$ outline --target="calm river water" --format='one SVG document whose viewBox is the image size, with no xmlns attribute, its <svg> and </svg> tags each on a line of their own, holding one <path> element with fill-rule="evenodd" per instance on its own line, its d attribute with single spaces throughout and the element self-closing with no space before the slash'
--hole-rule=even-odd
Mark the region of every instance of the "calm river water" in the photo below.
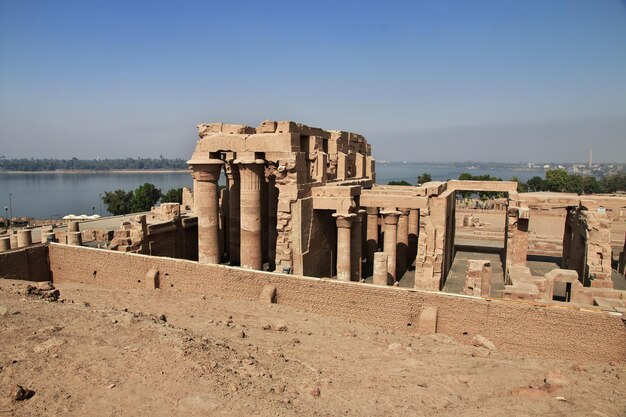
<svg viewBox="0 0 626 417">
<path fill-rule="evenodd" d="M 9 197 L 10 193 L 13 216 L 41 218 L 59 218 L 68 214 L 108 214 L 105 207 L 100 204 L 99 194 L 107 191 L 119 189 L 132 190 L 147 182 L 152 183 L 164 192 L 172 188 L 192 187 L 192 179 L 188 172 L 177 172 L 173 173 L 20 173 L 14 174 L 0 173 L 0 216 L 4 216 L 4 207 L 10 207 Z M 430 173 L 434 180 L 444 180 L 457 178 L 463 172 L 469 172 L 475 175 L 487 174 L 509 180 L 513 175 L 524 180 L 536 175 L 543 177 L 543 170 L 524 171 L 471 169 L 454 166 L 422 164 L 418 163 L 380 163 L 376 165 L 378 183 L 385 184 L 392 180 L 404 180 L 415 185 L 417 176 L 425 172 Z"/>
</svg>

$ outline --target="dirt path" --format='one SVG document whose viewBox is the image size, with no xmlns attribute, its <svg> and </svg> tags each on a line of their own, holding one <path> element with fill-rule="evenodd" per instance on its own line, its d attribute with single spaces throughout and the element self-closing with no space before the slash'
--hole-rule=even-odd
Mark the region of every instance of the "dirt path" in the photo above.
<svg viewBox="0 0 626 417">
<path fill-rule="evenodd" d="M 26 282 L 0 280 L 0 415 L 30 416 L 34 415 L 95 416 L 305 415 L 510 416 L 626 416 L 626 366 L 614 364 L 581 365 L 569 362 L 513 357 L 478 347 L 461 345 L 442 335 L 422 337 L 305 313 L 283 306 L 150 291 L 116 291 L 81 285 L 60 285 L 61 301 L 51 303 L 24 294 Z M 12 402 L 12 392 L 17 384 L 35 391 L 33 398 Z"/>
</svg>

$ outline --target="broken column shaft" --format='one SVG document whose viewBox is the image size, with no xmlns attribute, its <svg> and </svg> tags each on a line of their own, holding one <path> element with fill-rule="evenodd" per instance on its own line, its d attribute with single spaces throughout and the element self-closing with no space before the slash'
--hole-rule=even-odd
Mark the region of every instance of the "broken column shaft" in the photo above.
<svg viewBox="0 0 626 417">
<path fill-rule="evenodd" d="M 17 247 L 22 248 L 22 247 L 26 247 L 32 245 L 32 231 L 29 229 L 23 229 L 18 231 L 17 236 Z"/>
<path fill-rule="evenodd" d="M 394 283 L 389 280 L 387 263 L 388 261 L 388 255 L 383 252 L 377 252 L 374 254 L 373 269 L 373 285 L 391 285 Z"/>
<path fill-rule="evenodd" d="M 359 282 L 362 276 L 362 220 L 366 210 L 359 210 L 352 222 L 351 229 L 351 280 Z"/>
<path fill-rule="evenodd" d="M 378 249 L 378 211 L 379 211 L 377 207 L 366 207 L 367 218 L 366 249 L 367 263 L 371 266 L 374 260 L 375 253 Z"/>
<path fill-rule="evenodd" d="M 1 237 L 0 238 L 0 252 L 7 251 L 11 249 L 10 240 L 9 236 L 3 236 Z"/>
<path fill-rule="evenodd" d="M 390 283 L 395 283 L 397 276 L 396 272 L 397 244 L 397 228 L 398 222 L 401 212 L 393 210 L 394 211 L 382 211 L 381 214 L 383 215 L 385 227 L 384 242 L 384 251 L 388 256 L 388 272 Z"/>
<path fill-rule="evenodd" d="M 337 279 L 341 281 L 351 281 L 352 264 L 351 251 L 351 227 L 353 219 L 357 216 L 353 213 L 336 213 L 332 215 L 336 218 L 337 232 Z"/>
</svg>

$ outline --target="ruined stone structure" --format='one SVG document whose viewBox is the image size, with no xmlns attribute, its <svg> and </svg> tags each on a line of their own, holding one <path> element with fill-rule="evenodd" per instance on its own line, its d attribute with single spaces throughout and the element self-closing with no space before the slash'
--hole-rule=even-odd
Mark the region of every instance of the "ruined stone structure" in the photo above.
<svg viewBox="0 0 626 417">
<path fill-rule="evenodd" d="M 566 268 L 576 270 L 582 285 L 600 288 L 612 288 L 611 269 L 610 221 L 601 209 L 609 201 L 616 207 L 626 207 L 626 202 L 604 197 L 601 203 L 571 195 L 536 193 L 517 193 L 517 184 L 513 182 L 452 181 L 427 183 L 416 187 L 375 185 L 375 165 L 370 146 L 363 136 L 354 133 L 319 129 L 293 122 L 264 121 L 257 127 L 217 123 L 199 125 L 199 139 L 189 164 L 194 181 L 194 192 L 185 190 L 184 206 L 192 207 L 198 218 L 198 258 L 201 263 L 227 264 L 248 269 L 274 271 L 316 277 L 335 277 L 341 281 L 359 281 L 371 275 L 377 285 L 395 285 L 411 265 L 414 269 L 414 288 L 438 291 L 442 288 L 455 255 L 454 241 L 456 193 L 460 191 L 493 191 L 506 193 L 507 197 L 497 200 L 506 210 L 504 262 L 506 290 L 504 295 L 509 298 L 542 299 L 549 288 L 545 277 L 532 277 L 526 265 L 529 247 L 529 226 L 534 211 L 560 208 L 568 213 L 564 226 L 562 258 Z M 490 282 L 473 280 L 471 294 L 490 296 Z M 223 171 L 227 186 L 221 191 L 218 184 Z"/>
<path fill-rule="evenodd" d="M 88 224 L 82 234 L 93 234 L 92 240 L 104 239 L 109 241 L 107 248 L 112 250 L 150 255 L 197 260 L 197 217 L 181 212 L 181 205 L 177 203 L 164 203 L 157 207 L 153 207 L 149 214 L 136 215 L 122 222 L 118 230 L 108 231 L 109 236 L 98 236 L 98 231 L 90 230 Z"/>
<path fill-rule="evenodd" d="M 364 137 L 356 133 L 320 129 L 293 122 L 265 121 L 255 127 L 218 123 L 199 125 L 199 139 L 189 163 L 194 185 L 193 190 L 183 189 L 183 204 L 163 204 L 146 214 L 138 214 L 125 219 L 118 230 L 96 230 L 72 221 L 66 229 L 41 228 L 41 241 L 98 247 L 123 252 L 197 260 L 204 264 L 224 264 L 232 267 L 357 282 L 369 281 L 376 285 L 397 285 L 410 270 L 414 289 L 436 291 L 443 288 L 455 257 L 455 212 L 458 205 L 457 193 L 488 191 L 504 193 L 494 206 L 502 211 L 506 219 L 502 234 L 503 291 L 492 292 L 491 270 L 485 261 L 470 261 L 463 292 L 467 295 L 551 302 L 579 300 L 597 304 L 595 298 L 624 299 L 622 293 L 612 289 L 611 270 L 614 251 L 621 252 L 625 242 L 612 240 L 612 225 L 625 221 L 626 196 L 581 196 L 557 193 L 517 193 L 517 183 L 505 181 L 464 181 L 430 182 L 414 187 L 375 185 L 375 165 L 370 146 Z M 563 240 L 557 244 L 531 240 L 529 231 L 535 217 L 544 213 L 559 213 L 563 226 Z M 559 255 L 563 272 L 533 276 L 527 262 L 530 250 Z M 0 252 L 34 244 L 30 229 L 25 229 L 0 237 Z M 470 214 L 461 219 L 465 227 L 479 229 L 483 224 Z M 623 252 L 617 266 L 624 270 Z M 559 287 L 558 296 L 554 296 L 554 284 Z M 579 279 L 572 281 L 572 270 Z"/>
<path fill-rule="evenodd" d="M 249 269 L 268 269 L 317 276 L 337 276 L 342 280 L 359 279 L 361 256 L 357 256 L 362 245 L 354 244 L 362 234 L 361 227 L 363 214 L 358 201 L 361 188 L 371 188 L 375 179 L 374 161 L 371 155 L 371 147 L 362 136 L 348 132 L 323 130 L 292 122 L 265 121 L 258 127 L 217 123 L 199 125 L 199 140 L 189 164 L 194 179 L 193 202 L 194 213 L 198 216 L 198 235 L 199 259 L 201 263 L 219 263 L 223 261 Z M 227 184 L 220 197 L 218 183 L 222 170 L 226 176 Z"/>
<path fill-rule="evenodd" d="M 151 211 L 124 218 L 118 230 L 96 230 L 88 224 L 70 223 L 66 229 L 41 228 L 41 245 L 29 228 L 0 236 L 0 277 L 100 285 L 118 288 L 183 292 L 283 304 L 315 312 L 423 334 L 445 333 L 464 343 L 481 333 L 505 350 L 517 353 L 581 360 L 626 360 L 626 292 L 613 288 L 611 263 L 614 251 L 622 251 L 617 268 L 623 272 L 625 243 L 612 235 L 613 226 L 625 221 L 626 196 L 581 196 L 553 193 L 517 193 L 516 182 L 436 181 L 414 187 L 375 185 L 375 163 L 365 137 L 354 133 L 319 129 L 292 122 L 265 121 L 258 127 L 217 123 L 200 125 L 197 145 L 189 163 L 194 185 L 193 190 L 183 190 L 183 204 L 162 204 Z M 454 261 L 457 192 L 495 191 L 507 194 L 496 203 L 506 219 L 501 229 L 503 274 L 496 274 L 488 260 L 470 259 L 458 294 L 440 293 Z M 563 235 L 561 246 L 550 249 L 560 257 L 563 269 L 554 269 L 540 276 L 533 275 L 528 263 L 529 248 L 538 242 L 530 243 L 529 229 L 542 212 L 561 212 Z M 414 280 L 413 288 L 392 288 L 412 272 Z M 481 221 L 468 217 L 462 219 L 467 228 L 481 228 Z M 570 308 L 555 307 L 554 302 L 570 302 Z M 498 284 L 505 289 L 495 291 L 492 285 Z"/>
<path fill-rule="evenodd" d="M 490 262 L 485 260 L 468 260 L 468 266 L 464 291 L 465 294 L 470 295 L 486 297 L 490 297 L 490 292 L 492 275 L 492 271 Z"/>
</svg>

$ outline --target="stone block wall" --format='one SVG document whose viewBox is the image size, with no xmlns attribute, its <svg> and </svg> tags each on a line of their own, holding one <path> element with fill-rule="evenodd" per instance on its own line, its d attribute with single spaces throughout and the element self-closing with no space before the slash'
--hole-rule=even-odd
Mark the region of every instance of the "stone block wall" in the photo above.
<svg viewBox="0 0 626 417">
<path fill-rule="evenodd" d="M 581 206 L 570 208 L 567 215 L 563 244 L 562 268 L 577 270 L 580 279 L 585 285 L 589 284 L 594 287 L 612 288 L 611 271 L 612 252 L 611 243 L 611 223 L 604 211 L 598 209 L 597 205 L 590 201 L 583 201 Z"/>
<path fill-rule="evenodd" d="M 551 306 L 483 299 L 348 282 L 284 275 L 164 258 L 159 258 L 79 247 L 50 244 L 49 249 L 53 281 L 60 283 L 84 283 L 122 289 L 145 289 L 147 273 L 158 273 L 159 291 L 179 291 L 197 294 L 212 294 L 227 298 L 257 300 L 264 286 L 271 284 L 276 286 L 276 303 L 319 314 L 345 318 L 368 324 L 409 331 L 417 331 L 421 313 L 427 307 L 437 308 L 437 332 L 449 335 L 462 342 L 469 343 L 474 335 L 480 334 L 493 341 L 500 350 L 514 354 L 584 361 L 626 361 L 626 328 L 621 318 L 590 309 L 585 310 L 556 308 Z"/>
<path fill-rule="evenodd" d="M 31 281 L 48 281 L 51 277 L 48 259 L 48 250 L 46 245 L 36 245 L 30 247 L 3 252 L 0 252 L 0 278 L 9 279 L 17 279 Z"/>
<path fill-rule="evenodd" d="M 442 288 L 447 274 L 452 264 L 454 255 L 455 203 L 455 193 L 450 190 L 440 195 L 428 199 L 427 208 L 419 210 L 418 254 L 415 263 L 415 289 L 438 290 Z"/>
<path fill-rule="evenodd" d="M 490 297 L 490 286 L 492 274 L 492 270 L 490 262 L 485 260 L 473 260 L 471 259 L 467 261 L 468 265 L 464 289 L 464 293 L 468 295 Z"/>
</svg>

